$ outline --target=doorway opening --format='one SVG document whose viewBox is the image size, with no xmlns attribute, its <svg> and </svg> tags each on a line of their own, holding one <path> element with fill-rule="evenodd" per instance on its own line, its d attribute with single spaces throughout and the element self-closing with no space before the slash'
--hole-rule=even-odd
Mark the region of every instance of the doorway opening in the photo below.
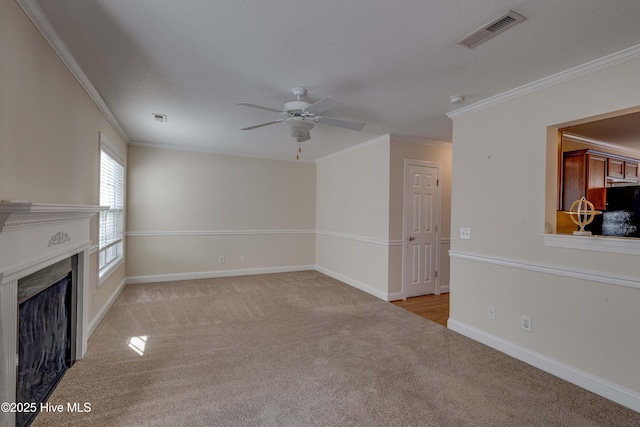
<svg viewBox="0 0 640 427">
<path fill-rule="evenodd" d="M 441 291 L 439 286 L 438 269 L 440 258 L 440 232 L 439 227 L 440 221 L 441 191 L 440 180 L 441 168 L 439 164 L 426 161 L 405 159 L 404 170 L 403 240 L 403 254 L 402 295 L 404 300 L 411 297 L 433 294 L 439 295 Z"/>
</svg>

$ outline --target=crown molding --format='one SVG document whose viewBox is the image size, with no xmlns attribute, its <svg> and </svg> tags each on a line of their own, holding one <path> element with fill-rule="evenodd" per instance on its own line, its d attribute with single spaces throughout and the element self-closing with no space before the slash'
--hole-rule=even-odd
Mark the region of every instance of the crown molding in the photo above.
<svg viewBox="0 0 640 427">
<path fill-rule="evenodd" d="M 318 163 L 337 157 L 341 156 L 350 152 L 358 150 L 377 143 L 385 141 L 394 142 L 402 142 L 426 145 L 450 149 L 452 147 L 451 143 L 433 140 L 425 138 L 412 136 L 407 136 L 388 133 L 364 142 L 339 151 L 320 158 L 315 161 Z"/>
<path fill-rule="evenodd" d="M 403 142 L 415 144 L 425 145 L 438 147 L 450 149 L 453 148 L 451 142 L 447 142 L 434 140 L 426 138 L 411 136 L 400 135 L 391 133 L 393 134 L 390 134 L 391 142 Z"/>
<path fill-rule="evenodd" d="M 640 45 L 636 45 L 626 49 L 566 70 L 541 79 L 507 91 L 448 113 L 447 116 L 452 119 L 457 119 L 481 110 L 495 106 L 548 88 L 563 83 L 630 61 L 640 58 Z"/>
<path fill-rule="evenodd" d="M 614 144 L 599 140 L 565 132 L 563 132 L 563 136 L 567 139 L 575 141 L 602 149 L 613 150 L 626 153 L 632 156 L 636 157 L 640 157 L 640 150 L 635 149 L 628 147 Z"/>
<path fill-rule="evenodd" d="M 232 152 L 221 150 L 217 150 L 186 145 L 154 143 L 135 141 L 130 141 L 127 145 L 148 148 L 175 151 L 192 152 L 234 157 L 248 158 L 265 160 L 281 161 L 299 163 L 309 163 L 314 164 L 315 160 L 309 160 L 299 159 L 299 160 L 274 156 L 265 156 Z"/>
<path fill-rule="evenodd" d="M 125 142 L 129 142 L 130 139 L 82 69 L 75 59 L 66 45 L 55 30 L 38 4 L 36 0 L 15 0 L 22 9 L 72 74 L 101 111 L 120 136 Z"/>
<path fill-rule="evenodd" d="M 358 150 L 367 146 L 372 145 L 376 143 L 391 139 L 391 134 L 385 134 L 375 138 L 347 148 L 317 159 L 316 162 L 317 163 L 333 158 L 338 157 L 353 151 Z"/>
</svg>

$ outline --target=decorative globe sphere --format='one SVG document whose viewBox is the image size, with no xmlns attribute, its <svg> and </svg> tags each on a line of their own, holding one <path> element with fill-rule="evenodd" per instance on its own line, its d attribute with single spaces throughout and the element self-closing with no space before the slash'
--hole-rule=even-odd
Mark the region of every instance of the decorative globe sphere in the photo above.
<svg viewBox="0 0 640 427">
<path fill-rule="evenodd" d="M 573 202 L 568 212 L 573 223 L 579 226 L 579 230 L 574 232 L 575 235 L 591 235 L 591 231 L 584 231 L 585 226 L 593 222 L 595 215 L 601 214 L 602 212 L 595 210 L 594 205 L 584 197 Z"/>
</svg>

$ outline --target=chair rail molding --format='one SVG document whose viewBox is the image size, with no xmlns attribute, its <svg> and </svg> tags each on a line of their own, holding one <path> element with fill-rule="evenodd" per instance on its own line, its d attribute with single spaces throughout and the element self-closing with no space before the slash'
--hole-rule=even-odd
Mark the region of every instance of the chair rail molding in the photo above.
<svg viewBox="0 0 640 427">
<path fill-rule="evenodd" d="M 640 277 L 625 276 L 587 270 L 566 266 L 555 265 L 501 257 L 489 257 L 482 255 L 467 252 L 455 251 L 449 251 L 450 258 L 453 258 L 479 262 L 532 271 L 549 274 L 592 281 L 602 283 L 635 288 L 640 288 Z"/>
</svg>

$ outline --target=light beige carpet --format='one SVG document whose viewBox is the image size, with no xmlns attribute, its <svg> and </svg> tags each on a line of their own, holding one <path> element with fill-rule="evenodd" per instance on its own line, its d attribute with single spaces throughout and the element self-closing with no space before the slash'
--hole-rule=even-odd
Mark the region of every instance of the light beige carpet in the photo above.
<svg viewBox="0 0 640 427">
<path fill-rule="evenodd" d="M 640 425 L 640 414 L 570 384 L 411 313 L 316 272 L 304 272 L 127 286 L 90 340 L 88 355 L 69 370 L 48 402 L 67 406 L 67 402 L 91 403 L 91 413 L 40 413 L 33 426 L 346 426 L 623 426 Z M 147 337 L 134 339 L 135 350 L 128 345 L 131 337 Z"/>
</svg>

